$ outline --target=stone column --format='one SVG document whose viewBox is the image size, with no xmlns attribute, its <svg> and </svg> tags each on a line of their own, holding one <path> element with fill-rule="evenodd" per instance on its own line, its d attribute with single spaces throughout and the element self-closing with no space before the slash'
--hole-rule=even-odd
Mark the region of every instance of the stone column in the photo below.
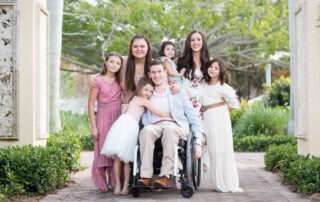
<svg viewBox="0 0 320 202">
<path fill-rule="evenodd" d="M 320 156 L 320 149 L 319 145 L 320 139 L 320 109 L 319 105 L 320 101 L 320 95 L 319 91 L 320 85 L 320 70 L 319 66 L 320 46 L 320 0 L 314 0 L 310 1 L 306 0 L 297 0 L 295 5 L 296 5 L 294 12 L 294 28 L 295 32 L 294 35 L 295 39 L 294 48 L 290 50 L 294 57 L 294 79 L 292 85 L 294 85 L 294 116 L 295 134 L 298 139 L 298 153 L 305 155 L 310 154 L 316 156 Z"/>
<path fill-rule="evenodd" d="M 46 10 L 46 0 L 0 0 L 0 90 L 1 94 L 0 99 L 0 147 L 8 145 L 22 145 L 26 144 L 39 145 L 44 145 L 48 136 L 48 107 L 47 103 L 48 97 L 48 81 L 47 77 L 48 63 L 47 51 L 48 47 L 48 14 Z"/>
</svg>

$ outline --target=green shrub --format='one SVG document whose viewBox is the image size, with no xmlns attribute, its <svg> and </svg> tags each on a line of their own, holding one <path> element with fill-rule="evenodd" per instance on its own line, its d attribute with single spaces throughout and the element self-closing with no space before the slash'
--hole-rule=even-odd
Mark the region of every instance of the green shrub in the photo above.
<svg viewBox="0 0 320 202">
<path fill-rule="evenodd" d="M 81 143 L 74 134 L 63 132 L 59 134 L 49 136 L 47 147 L 29 145 L 25 146 L 6 147 L 0 149 L 0 190 L 7 196 L 19 195 L 29 193 L 35 193 L 42 194 L 54 189 L 54 188 L 64 186 L 69 176 L 69 171 L 79 169 L 79 163 L 81 147 Z"/>
<path fill-rule="evenodd" d="M 59 162 L 59 160 L 63 154 L 58 154 L 54 151 L 46 147 L 26 145 L 26 146 L 5 147 L 0 149 L 0 188 L 4 194 L 9 196 L 14 195 L 19 195 L 27 193 L 38 193 L 42 194 L 55 188 L 66 182 L 68 176 L 68 172 L 65 168 L 65 164 Z"/>
<path fill-rule="evenodd" d="M 267 94 L 266 98 L 268 105 L 272 107 L 279 106 L 289 106 L 290 104 L 290 79 L 288 78 L 280 77 L 278 80 L 274 81 L 270 87 L 270 88 L 267 89 Z"/>
<path fill-rule="evenodd" d="M 292 145 L 281 145 L 275 146 L 277 145 L 273 145 L 268 148 L 268 149 L 264 157 L 264 159 L 265 165 L 267 170 L 274 171 L 280 170 L 281 171 L 288 169 L 289 165 L 290 162 L 293 161 L 298 158 L 297 149 L 297 147 Z"/>
<path fill-rule="evenodd" d="M 270 136 L 261 135 L 257 136 L 243 136 L 245 137 L 238 136 L 234 136 L 234 149 L 237 151 L 266 151 L 270 145 L 281 145 L 285 144 L 296 145 L 296 138 L 292 136 L 280 135 Z"/>
<path fill-rule="evenodd" d="M 320 191 L 320 158 L 316 158 L 316 157 L 309 158 L 308 156 L 304 157 L 301 156 L 295 160 L 291 162 L 289 168 L 285 170 L 284 175 L 284 180 L 288 183 L 295 186 L 300 193 L 306 194 L 319 193 Z"/>
<path fill-rule="evenodd" d="M 273 136 L 274 135 L 285 135 L 287 131 L 287 125 L 289 116 L 288 110 L 279 108 L 267 108 L 262 104 L 257 104 L 250 107 L 246 113 L 242 116 L 240 120 L 238 120 L 234 127 L 234 134 L 240 136 L 259 135 L 261 134 Z"/>
<path fill-rule="evenodd" d="M 69 112 L 61 112 L 61 117 L 62 127 L 65 135 L 66 134 L 71 134 L 69 133 L 75 134 L 74 137 L 78 138 L 80 141 L 82 146 L 82 150 L 92 151 L 93 149 L 93 140 L 91 136 L 91 132 L 90 127 L 88 116 L 87 114 L 82 115 L 76 114 Z"/>
<path fill-rule="evenodd" d="M 245 107 L 243 107 L 239 109 L 235 109 L 231 111 L 230 115 L 232 126 L 236 126 L 235 125 L 247 111 L 247 108 Z"/>
<path fill-rule="evenodd" d="M 76 114 L 69 111 L 67 112 L 62 111 L 60 114 L 61 114 L 61 118 L 62 128 L 63 130 L 80 131 L 88 131 L 90 135 L 90 128 L 88 116 L 87 114 L 80 115 L 82 114 Z"/>
<path fill-rule="evenodd" d="M 320 193 L 320 157 L 313 157 L 298 155 L 296 147 L 288 145 L 283 145 L 281 146 L 270 146 L 268 150 L 265 155 L 265 161 L 266 169 L 273 171 L 277 171 L 278 170 L 282 172 L 284 177 L 284 181 L 289 184 L 295 187 L 297 191 L 306 194 Z"/>
<path fill-rule="evenodd" d="M 66 168 L 71 171 L 74 170 L 78 170 L 80 166 L 80 154 L 82 146 L 80 141 L 78 138 L 77 134 L 73 133 L 69 131 L 62 131 L 59 133 L 54 135 L 50 135 L 50 136 L 47 141 L 47 146 L 53 148 L 55 152 L 60 153 L 61 155 L 62 161 L 66 162 Z"/>
<path fill-rule="evenodd" d="M 76 120 L 80 121 L 84 118 L 79 116 L 70 121 L 69 125 L 65 125 L 64 130 L 59 133 L 54 135 L 50 135 L 47 142 L 47 147 L 26 145 L 27 146 L 17 146 L 0 148 L 0 201 L 5 197 L 32 193 L 39 194 L 43 194 L 58 187 L 64 186 L 69 177 L 69 171 L 79 169 L 79 165 L 81 146 L 80 139 L 84 137 L 88 134 L 86 126 L 79 124 L 81 123 L 76 124 Z M 71 114 L 63 117 L 65 118 Z M 65 119 L 64 122 L 68 122 Z"/>
</svg>

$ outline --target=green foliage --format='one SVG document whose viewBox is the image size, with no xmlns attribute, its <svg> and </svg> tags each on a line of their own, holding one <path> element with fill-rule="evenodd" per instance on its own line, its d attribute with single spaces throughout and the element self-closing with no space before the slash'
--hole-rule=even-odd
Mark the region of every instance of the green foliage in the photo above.
<svg viewBox="0 0 320 202">
<path fill-rule="evenodd" d="M 277 80 L 272 83 L 271 87 L 267 89 L 267 95 L 266 97 L 268 105 L 272 107 L 280 106 L 284 106 L 286 107 L 290 105 L 290 80 L 289 78 L 279 77 L 281 78 Z"/>
<path fill-rule="evenodd" d="M 282 171 L 286 169 L 291 161 L 296 159 L 298 155 L 297 153 L 297 149 L 296 145 L 292 145 L 286 144 L 288 145 L 273 145 L 269 147 L 264 157 L 264 160 L 266 167 L 267 170 L 274 171 L 280 170 Z"/>
<path fill-rule="evenodd" d="M 79 169 L 80 152 L 82 147 L 80 140 L 85 139 L 88 133 L 88 122 L 85 116 L 77 116 L 70 113 L 62 113 L 63 129 L 60 133 L 49 136 L 46 147 L 40 146 L 32 146 L 32 145 L 8 147 L 0 148 L 0 200 L 6 196 L 14 196 L 33 193 L 38 194 L 43 194 L 58 187 L 64 186 L 69 177 L 69 172 Z"/>
<path fill-rule="evenodd" d="M 234 150 L 237 151 L 252 151 L 250 152 L 257 151 L 266 151 L 270 145 L 281 145 L 285 144 L 292 145 L 296 145 L 296 138 L 291 136 L 278 135 L 272 136 L 258 135 L 260 136 L 243 136 L 245 137 L 234 136 Z"/>
<path fill-rule="evenodd" d="M 81 143 L 76 134 L 72 133 L 68 131 L 63 131 L 59 133 L 54 135 L 50 136 L 47 141 L 47 145 L 48 147 L 52 147 L 57 154 L 61 155 L 61 157 L 62 161 L 66 163 L 66 168 L 71 171 L 74 170 L 78 170 L 80 166 L 80 152 L 82 147 Z"/>
<path fill-rule="evenodd" d="M 91 136 L 91 132 L 89 126 L 89 122 L 88 115 L 86 114 L 82 115 L 69 112 L 61 112 L 61 119 L 63 131 L 63 134 L 59 134 L 61 135 L 65 134 L 68 135 L 72 134 L 72 136 L 76 137 L 80 141 L 82 146 L 82 150 L 92 151 L 93 149 L 93 141 Z"/>
<path fill-rule="evenodd" d="M 75 80 L 74 74 L 70 73 L 71 72 L 60 71 L 60 80 L 63 85 L 60 85 L 60 89 L 61 97 L 67 98 L 72 97 L 74 97 L 76 95 L 76 91 Z"/>
<path fill-rule="evenodd" d="M 65 132 L 66 130 L 75 131 L 84 131 L 89 133 L 90 135 L 90 131 L 88 115 L 86 114 L 80 115 L 82 114 L 75 114 L 71 112 L 63 112 L 62 110 L 61 115 L 62 128 Z"/>
<path fill-rule="evenodd" d="M 284 177 L 284 181 L 295 187 L 297 191 L 306 194 L 320 193 L 320 158 L 318 157 L 303 156 L 297 154 L 297 149 L 295 146 L 287 145 L 282 145 L 280 146 L 270 146 L 268 150 L 265 155 L 265 161 L 266 169 L 273 171 L 281 171 Z"/>
<path fill-rule="evenodd" d="M 319 193 L 320 191 L 320 158 L 316 158 L 316 157 L 309 158 L 308 156 L 304 157 L 300 157 L 291 162 L 288 169 L 285 170 L 284 175 L 284 179 L 286 182 L 295 186 L 300 193 L 306 194 Z"/>
<path fill-rule="evenodd" d="M 81 146 L 80 141 L 72 135 L 60 134 L 49 136 L 47 147 L 27 145 L 23 146 L 5 147 L 0 149 L 0 191 L 6 196 L 15 196 L 30 193 L 43 194 L 58 187 L 64 186 L 69 177 L 69 171 L 79 169 L 79 161 Z"/>
<path fill-rule="evenodd" d="M 238 136 L 258 135 L 262 134 L 267 135 L 285 135 L 287 130 L 288 116 L 288 110 L 279 108 L 267 108 L 261 104 L 258 103 L 250 107 L 248 110 L 234 126 L 234 134 Z"/>
<path fill-rule="evenodd" d="M 64 0 L 63 36 L 63 55 L 73 60 L 79 61 L 86 65 L 87 70 L 98 71 L 90 65 L 101 66 L 103 52 L 117 51 L 124 55 L 127 55 L 129 43 L 134 34 L 143 34 L 147 36 L 153 45 L 153 49 L 157 51 L 163 36 L 177 41 L 177 52 L 182 52 L 184 39 L 190 31 L 196 29 L 201 30 L 208 39 L 211 56 L 229 59 L 228 63 L 235 68 L 242 67 L 246 68 L 251 67 L 258 68 L 269 61 L 269 56 L 278 51 L 289 51 L 288 16 L 287 0 L 278 1 L 268 0 L 264 1 L 248 0 L 207 0 L 201 1 L 189 0 L 175 1 L 167 0 L 159 1 L 137 0 L 109 1 L 96 1 L 96 4 L 91 4 L 85 0 Z"/>
<path fill-rule="evenodd" d="M 242 107 L 239 109 L 235 109 L 231 111 L 230 116 L 232 124 L 232 126 L 236 126 L 235 125 L 247 111 L 247 108 L 246 107 Z"/>
<path fill-rule="evenodd" d="M 5 198 L 3 194 L 2 195 L 1 186 L 0 189 L 0 202 L 3 202 Z"/>
<path fill-rule="evenodd" d="M 4 194 L 10 196 L 15 195 L 19 195 L 27 193 L 38 193 L 42 194 L 64 184 L 68 178 L 68 171 L 65 166 L 65 163 L 60 159 L 67 154 L 61 153 L 56 153 L 56 151 L 51 148 L 38 146 L 38 147 L 28 145 L 26 146 L 5 147 L 0 149 L 0 190 L 2 190 Z"/>
</svg>

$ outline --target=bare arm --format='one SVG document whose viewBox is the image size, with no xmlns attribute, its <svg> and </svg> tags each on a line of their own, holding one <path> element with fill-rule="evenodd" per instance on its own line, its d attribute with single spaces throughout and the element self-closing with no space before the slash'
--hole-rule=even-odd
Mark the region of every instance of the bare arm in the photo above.
<svg viewBox="0 0 320 202">
<path fill-rule="evenodd" d="M 183 76 L 186 70 L 186 68 L 182 68 L 179 73 L 182 77 Z"/>
<path fill-rule="evenodd" d="M 141 100 L 142 106 L 146 108 L 153 113 L 159 116 L 164 118 L 164 117 L 168 118 L 172 118 L 171 113 L 167 112 L 164 112 L 156 108 L 148 99 L 144 99 L 142 98 Z"/>
<path fill-rule="evenodd" d="M 178 72 L 173 70 L 169 61 L 167 60 L 169 59 L 165 59 L 164 62 L 164 66 L 169 76 L 171 76 L 178 77 L 183 75 L 182 73 L 182 75 Z"/>
<path fill-rule="evenodd" d="M 88 101 L 88 114 L 91 127 L 91 132 L 94 139 L 97 139 L 98 137 L 98 132 L 95 119 L 94 111 L 94 107 L 98 92 L 98 89 L 96 88 L 91 88 L 90 91 Z"/>
<path fill-rule="evenodd" d="M 126 71 L 127 59 L 125 57 L 121 57 L 123 58 L 123 62 L 120 70 L 120 86 L 123 91 L 125 90 L 125 77 Z"/>
</svg>

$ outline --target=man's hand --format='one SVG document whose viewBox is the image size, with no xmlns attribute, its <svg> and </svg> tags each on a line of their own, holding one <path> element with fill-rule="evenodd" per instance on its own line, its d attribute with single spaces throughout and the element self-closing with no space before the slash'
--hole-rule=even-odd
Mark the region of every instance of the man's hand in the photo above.
<svg viewBox="0 0 320 202">
<path fill-rule="evenodd" d="M 202 148 L 200 144 L 196 144 L 194 145 L 195 149 L 194 147 L 195 150 L 194 154 L 194 158 L 198 159 L 199 158 L 202 156 Z"/>
<path fill-rule="evenodd" d="M 93 88 L 97 87 L 97 82 L 96 78 L 98 75 L 97 74 L 92 76 L 89 84 L 90 88 Z"/>
</svg>

